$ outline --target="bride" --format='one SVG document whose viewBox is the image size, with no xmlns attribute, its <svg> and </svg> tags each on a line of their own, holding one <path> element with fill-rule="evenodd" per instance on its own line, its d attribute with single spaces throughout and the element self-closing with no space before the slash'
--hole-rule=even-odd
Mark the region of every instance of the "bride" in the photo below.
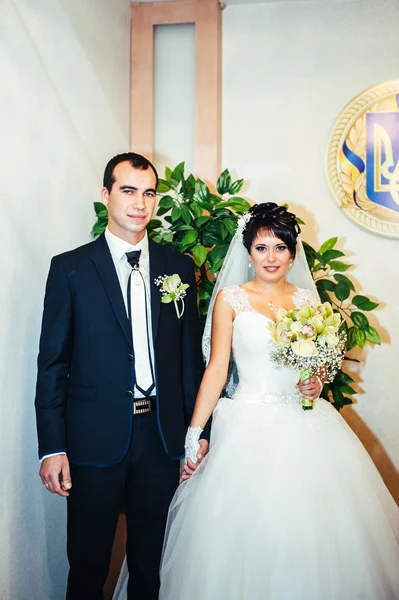
<svg viewBox="0 0 399 600">
<path fill-rule="evenodd" d="M 180 485 L 171 504 L 162 557 L 160 600 L 399 600 L 399 510 L 363 446 L 336 410 L 319 396 L 327 373 L 321 373 L 300 384 L 296 372 L 286 367 L 277 368 L 270 358 L 270 337 L 268 322 L 275 320 L 279 307 L 288 309 L 319 301 L 301 246 L 297 241 L 299 229 L 293 214 L 273 203 L 254 205 L 241 221 L 215 288 L 204 334 L 204 353 L 209 362 L 201 385 L 186 442 L 186 463 Z M 197 462 L 199 436 L 212 412 L 213 420 L 210 451 L 201 464 Z M 226 397 L 219 398 L 228 377 L 231 349 L 233 353 L 233 374 L 228 381 Z M 313 401 L 313 410 L 302 411 L 301 395 Z"/>
</svg>

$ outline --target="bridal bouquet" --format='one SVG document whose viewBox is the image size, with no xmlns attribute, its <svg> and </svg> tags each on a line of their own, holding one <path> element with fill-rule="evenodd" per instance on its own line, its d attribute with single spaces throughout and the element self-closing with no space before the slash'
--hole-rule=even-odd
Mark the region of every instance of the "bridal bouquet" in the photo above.
<svg viewBox="0 0 399 600">
<path fill-rule="evenodd" d="M 340 313 L 334 313 L 331 304 L 327 302 L 321 305 L 307 305 L 301 308 L 295 308 L 291 310 L 279 309 L 277 313 L 277 323 L 271 322 L 269 324 L 273 340 L 272 359 L 279 366 L 289 366 L 299 371 L 300 380 L 304 381 L 314 374 L 326 370 L 328 375 L 327 381 L 332 381 L 340 368 L 344 355 L 346 334 L 339 331 L 342 321 Z M 302 397 L 302 409 L 308 410 L 313 408 L 312 401 Z"/>
</svg>

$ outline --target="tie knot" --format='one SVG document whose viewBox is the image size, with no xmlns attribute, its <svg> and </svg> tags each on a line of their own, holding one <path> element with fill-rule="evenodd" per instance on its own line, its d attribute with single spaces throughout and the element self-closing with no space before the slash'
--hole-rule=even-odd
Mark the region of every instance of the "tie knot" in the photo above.
<svg viewBox="0 0 399 600">
<path fill-rule="evenodd" d="M 126 255 L 128 261 L 132 268 L 135 269 L 139 267 L 139 261 L 141 253 L 141 250 L 132 250 L 134 251 L 127 252 Z"/>
</svg>

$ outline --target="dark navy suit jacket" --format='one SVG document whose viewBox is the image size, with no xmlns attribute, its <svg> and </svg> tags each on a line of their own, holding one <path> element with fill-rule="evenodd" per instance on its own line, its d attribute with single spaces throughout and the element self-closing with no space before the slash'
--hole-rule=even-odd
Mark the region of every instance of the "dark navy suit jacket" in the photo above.
<svg viewBox="0 0 399 600">
<path fill-rule="evenodd" d="M 132 334 L 115 268 L 105 237 L 101 235 L 96 241 L 52 258 L 46 289 L 38 365 L 38 377 L 35 403 L 40 456 L 65 450 L 71 463 L 98 466 L 110 466 L 119 462 L 126 456 L 131 440 L 133 419 L 134 355 L 132 344 Z M 166 452 L 172 458 L 180 458 L 184 452 L 184 431 L 189 424 L 203 370 L 196 296 L 196 285 L 192 259 L 149 239 L 152 332 L 154 345 L 157 397 L 156 407 L 159 431 Z M 178 273 L 183 283 L 188 283 L 185 312 L 180 320 L 176 314 L 174 304 L 161 304 L 161 292 L 154 282 L 156 277 Z"/>
</svg>

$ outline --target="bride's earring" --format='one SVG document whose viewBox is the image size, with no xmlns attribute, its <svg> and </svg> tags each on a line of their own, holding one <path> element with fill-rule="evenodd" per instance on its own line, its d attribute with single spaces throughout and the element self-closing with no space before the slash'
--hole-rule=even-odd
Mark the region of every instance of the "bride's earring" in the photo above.
<svg viewBox="0 0 399 600">
<path fill-rule="evenodd" d="M 249 257 L 249 265 L 248 263 L 249 268 L 252 268 L 253 266 L 251 259 Z"/>
</svg>

